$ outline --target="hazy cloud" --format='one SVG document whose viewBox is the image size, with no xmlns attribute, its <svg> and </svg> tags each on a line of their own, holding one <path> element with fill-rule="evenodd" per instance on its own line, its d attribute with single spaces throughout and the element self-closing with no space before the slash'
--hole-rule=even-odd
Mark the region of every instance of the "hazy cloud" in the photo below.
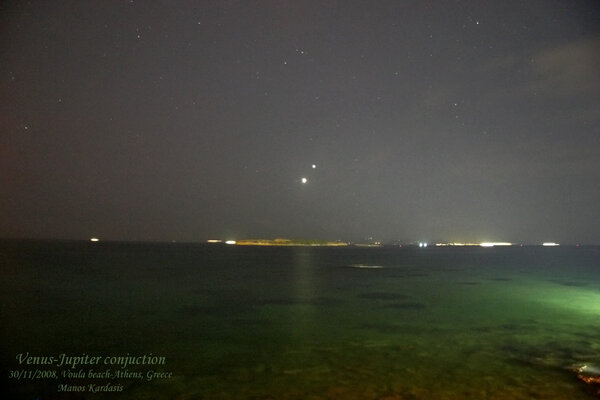
<svg viewBox="0 0 600 400">
<path fill-rule="evenodd" d="M 568 96 L 600 92 L 600 39 L 589 40 L 588 39 L 555 47 L 538 52 L 533 58 L 531 65 L 535 80 L 532 85 L 532 89 L 540 92 L 545 95 Z"/>
</svg>

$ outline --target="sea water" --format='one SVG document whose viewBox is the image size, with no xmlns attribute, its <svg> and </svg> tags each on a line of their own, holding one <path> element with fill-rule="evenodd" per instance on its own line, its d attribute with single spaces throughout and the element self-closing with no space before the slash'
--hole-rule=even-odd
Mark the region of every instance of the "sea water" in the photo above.
<svg viewBox="0 0 600 400">
<path fill-rule="evenodd" d="M 10 398 L 97 399 L 480 399 L 590 399 L 598 389 L 577 379 L 577 371 L 585 366 L 591 370 L 600 366 L 600 247 L 406 248 L 251 247 L 199 244 L 4 241 L 0 242 L 2 371 L 8 378 Z M 20 363 L 17 357 L 61 357 L 78 362 L 77 366 Z M 57 377 L 15 377 L 15 371 L 56 371 Z M 89 385 L 112 387 L 116 391 L 92 393 Z M 85 390 L 60 390 L 82 386 Z"/>
</svg>

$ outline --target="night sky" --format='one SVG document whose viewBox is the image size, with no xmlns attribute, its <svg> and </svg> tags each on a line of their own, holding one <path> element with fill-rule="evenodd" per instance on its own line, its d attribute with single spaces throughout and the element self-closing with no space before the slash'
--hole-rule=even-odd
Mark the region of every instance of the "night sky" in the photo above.
<svg viewBox="0 0 600 400">
<path fill-rule="evenodd" d="M 352 240 L 414 240 L 600 243 L 600 1 L 211 1 L 2 1 L 0 17 L 0 237 L 126 240 L 202 241 L 211 238 L 308 238 Z"/>
</svg>

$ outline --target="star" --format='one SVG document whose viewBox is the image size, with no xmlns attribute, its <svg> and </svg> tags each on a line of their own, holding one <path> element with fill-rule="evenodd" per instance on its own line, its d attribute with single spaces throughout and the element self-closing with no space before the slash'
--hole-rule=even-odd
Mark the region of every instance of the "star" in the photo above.
<svg viewBox="0 0 600 400">
<path fill-rule="evenodd" d="M 304 177 L 301 179 L 302 184 L 306 184 L 308 181 L 308 179 Z"/>
</svg>

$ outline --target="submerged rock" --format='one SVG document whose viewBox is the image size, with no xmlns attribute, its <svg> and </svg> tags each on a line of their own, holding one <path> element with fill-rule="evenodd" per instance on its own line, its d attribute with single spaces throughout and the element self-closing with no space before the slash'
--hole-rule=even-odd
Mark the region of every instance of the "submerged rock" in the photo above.
<svg viewBox="0 0 600 400">
<path fill-rule="evenodd" d="M 592 390 L 595 392 L 596 396 L 600 396 L 600 367 L 588 364 L 587 364 L 576 367 L 574 371 L 577 375 L 577 378 L 587 384 L 591 386 Z"/>
</svg>

